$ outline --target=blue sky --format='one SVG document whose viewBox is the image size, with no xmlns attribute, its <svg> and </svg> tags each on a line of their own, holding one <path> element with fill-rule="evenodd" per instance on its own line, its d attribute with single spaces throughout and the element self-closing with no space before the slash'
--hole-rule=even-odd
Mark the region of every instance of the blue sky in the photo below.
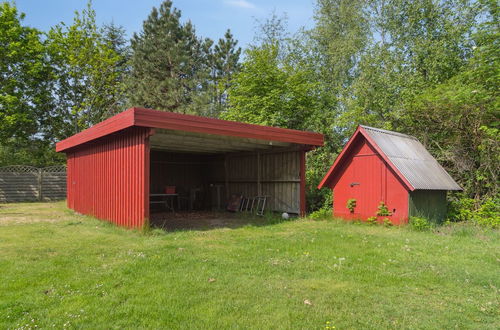
<svg viewBox="0 0 500 330">
<path fill-rule="evenodd" d="M 274 10 L 278 15 L 287 12 L 289 31 L 294 32 L 302 26 L 311 27 L 313 23 L 314 0 L 173 0 L 174 6 L 181 10 L 183 20 L 190 19 L 196 28 L 198 35 L 211 38 L 216 40 L 223 35 L 226 29 L 230 28 L 234 35 L 239 41 L 239 45 L 243 47 L 252 41 L 255 29 L 255 19 L 263 20 Z M 153 6 L 158 7 L 162 1 L 158 0 L 93 0 L 93 6 L 96 12 L 98 24 L 113 22 L 124 27 L 130 37 L 135 32 L 139 32 L 142 28 L 142 23 L 149 14 Z M 41 30 L 46 31 L 52 26 L 62 21 L 68 23 L 72 22 L 74 11 L 84 9 L 88 0 L 14 0 L 20 11 L 26 14 L 24 23 Z"/>
</svg>

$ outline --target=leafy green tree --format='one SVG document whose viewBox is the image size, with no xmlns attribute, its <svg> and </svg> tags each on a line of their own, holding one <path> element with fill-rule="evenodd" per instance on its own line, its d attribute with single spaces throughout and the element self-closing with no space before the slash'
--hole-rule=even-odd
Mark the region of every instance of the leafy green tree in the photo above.
<svg viewBox="0 0 500 330">
<path fill-rule="evenodd" d="M 3 1 L 0 5 L 0 166 L 16 164 L 46 165 L 60 162 L 61 158 L 54 152 L 51 144 L 46 141 L 44 135 L 40 134 L 43 118 L 50 108 L 51 94 L 50 89 L 51 71 L 47 62 L 46 49 L 41 37 L 41 32 L 36 29 L 21 25 L 25 14 L 20 14 L 14 5 Z"/>
<path fill-rule="evenodd" d="M 439 85 L 429 88 L 407 105 L 409 115 L 406 124 L 411 132 L 422 139 L 430 150 L 454 176 L 464 188 L 465 195 L 479 202 L 488 198 L 498 198 L 500 166 L 500 135 L 499 131 L 500 115 L 499 84 L 500 86 L 500 32 L 498 3 L 484 0 L 481 4 L 483 9 L 482 22 L 474 36 L 476 46 L 467 65 L 453 77 Z"/>
<path fill-rule="evenodd" d="M 118 83 L 120 72 L 115 68 L 123 59 L 103 36 L 102 32 L 97 26 L 95 20 L 95 13 L 89 1 L 88 7 L 80 13 L 76 11 L 73 25 L 67 26 L 62 23 L 52 28 L 48 34 L 47 45 L 54 77 L 52 86 L 53 92 L 53 109 L 46 115 L 46 135 L 52 139 L 57 140 L 63 139 L 105 119 L 112 112 L 116 105 L 115 95 L 120 87 Z"/>
<path fill-rule="evenodd" d="M 498 97 L 494 97 L 478 85 L 467 83 L 462 80 L 462 76 L 458 76 L 445 83 L 426 91 L 413 101 L 408 107 L 411 117 L 409 128 L 412 134 L 418 136 L 438 159 L 453 175 L 464 188 L 467 195 L 478 200 L 486 196 L 496 195 L 498 191 L 498 181 L 500 158 L 500 135 L 497 127 L 493 127 L 499 120 L 498 108 L 494 108 L 496 102 L 498 105 Z"/>
<path fill-rule="evenodd" d="M 317 57 L 321 77 L 330 87 L 330 91 L 338 97 L 342 96 L 345 89 L 349 87 L 355 75 L 356 66 L 369 41 L 370 27 L 369 14 L 367 8 L 369 2 L 362 0 L 318 0 L 315 12 L 315 20 L 316 24 L 313 30 L 309 31 L 311 36 L 314 41 L 314 50 L 319 53 Z"/>
<path fill-rule="evenodd" d="M 228 94 L 229 108 L 223 113 L 221 118 L 265 125 L 299 129 L 308 129 L 308 120 L 316 107 L 317 97 L 315 91 L 316 83 L 311 80 L 311 73 L 306 67 L 293 65 L 290 61 L 287 50 L 287 40 L 276 31 L 285 31 L 285 27 L 279 26 L 286 23 L 282 20 L 278 20 L 274 13 L 269 20 L 260 27 L 261 31 L 256 40 L 260 40 L 261 44 L 253 46 L 245 52 L 246 57 L 242 64 L 241 71 L 235 75 Z"/>
<path fill-rule="evenodd" d="M 409 70 L 414 73 L 415 85 L 439 83 L 451 77 L 465 64 L 471 53 L 473 43 L 470 35 L 476 23 L 477 7 L 469 0 L 419 0 L 415 1 L 407 0 L 392 0 L 386 2 L 381 9 L 381 14 L 377 23 L 379 27 L 389 39 L 387 42 L 394 52 L 401 52 Z"/>
<path fill-rule="evenodd" d="M 290 36 L 289 32 L 287 28 L 288 24 L 288 17 L 286 13 L 278 15 L 274 9 L 268 17 L 263 20 L 255 19 L 255 28 L 256 32 L 253 39 L 253 47 L 256 47 L 266 45 L 276 45 L 278 49 L 278 59 L 282 62 L 291 50 L 289 46 L 293 40 Z"/>
<path fill-rule="evenodd" d="M 425 89 L 445 81 L 461 70 L 471 55 L 473 40 L 469 37 L 476 25 L 477 9 L 470 1 L 452 0 L 443 1 L 427 0 L 410 1 L 406 0 L 391 0 L 387 1 L 373 1 L 365 8 L 370 12 L 371 40 L 361 57 L 357 67 L 357 74 L 349 87 L 348 96 L 344 101 L 347 109 L 341 117 L 340 125 L 348 127 L 350 132 L 359 123 L 393 129 L 403 129 L 406 108 L 405 104 Z"/>
<path fill-rule="evenodd" d="M 305 127 L 315 103 L 314 86 L 315 84 L 308 79 L 307 72 L 287 65 L 283 65 L 278 62 L 278 50 L 276 45 L 266 45 L 260 48 L 255 48 L 247 51 L 245 60 L 242 65 L 241 72 L 236 75 L 229 93 L 229 109 L 223 113 L 222 118 L 265 125 L 300 129 Z"/>
<path fill-rule="evenodd" d="M 348 97 L 349 87 L 357 75 L 357 66 L 369 40 L 369 16 L 366 10 L 366 1 L 326 0 L 317 0 L 315 11 L 315 27 L 310 30 L 304 30 L 293 36 L 293 41 L 289 43 L 289 61 L 295 67 L 306 68 L 310 74 L 308 80 L 315 83 L 314 90 L 317 101 L 308 118 L 308 128 L 325 135 L 325 146 L 312 151 L 307 154 L 307 162 L 308 166 L 306 174 L 308 185 L 306 192 L 308 209 L 313 210 L 320 208 L 331 208 L 332 197 L 331 192 L 326 189 L 320 191 L 316 188 L 322 178 L 345 142 L 347 132 L 344 125 L 339 125 L 339 118 L 346 110 L 344 99 Z"/>
<path fill-rule="evenodd" d="M 363 54 L 357 68 L 358 74 L 353 80 L 341 101 L 346 108 L 338 117 L 337 125 L 346 128 L 348 133 L 352 133 L 357 125 L 362 124 L 388 129 L 396 129 L 401 115 L 402 105 L 409 93 L 413 93 L 414 89 L 408 89 L 408 81 L 410 74 L 404 70 L 405 62 L 402 58 L 401 54 L 394 53 L 385 45 L 374 45 Z"/>
<path fill-rule="evenodd" d="M 208 46 L 203 44 L 211 41 L 202 41 L 196 36 L 194 27 L 189 21 L 184 24 L 180 22 L 181 12 L 172 6 L 172 2 L 168 0 L 162 2 L 159 8 L 154 8 L 143 24 L 143 30 L 138 34 L 134 34 L 131 43 L 133 53 L 131 60 L 131 75 L 129 85 L 129 94 L 130 102 L 134 105 L 170 111 L 188 113 L 198 113 L 204 111 L 197 106 L 196 98 L 204 91 L 201 83 L 207 76 L 207 65 L 203 50 Z"/>
<path fill-rule="evenodd" d="M 18 138 L 7 141 L 9 142 L 0 144 L 0 166 L 17 165 L 27 165 L 43 167 L 53 165 L 64 164 L 66 159 L 64 154 L 56 153 L 53 144 L 41 138 L 33 139 L 26 141 Z"/>
<path fill-rule="evenodd" d="M 306 40 L 302 40 L 303 35 L 298 35 L 293 38 L 288 37 L 286 26 L 286 17 L 279 17 L 273 13 L 269 19 L 259 25 L 259 30 L 254 40 L 257 44 L 246 51 L 245 58 L 240 72 L 235 75 L 228 93 L 229 107 L 222 114 L 222 118 L 258 124 L 305 130 L 315 130 L 331 136 L 331 111 L 325 104 L 321 88 L 321 84 L 316 80 L 317 74 L 310 58 Z M 331 160 L 328 147 L 308 153 L 308 162 L 307 181 L 312 184 L 308 187 L 308 204 L 311 209 L 323 206 L 327 191 L 317 191 L 316 186 Z"/>
<path fill-rule="evenodd" d="M 10 143 L 14 139 L 26 141 L 34 139 L 40 124 L 38 118 L 47 108 L 47 101 L 51 93 L 47 87 L 50 72 L 45 59 L 45 49 L 41 38 L 41 34 L 38 30 L 22 25 L 24 14 L 18 13 L 16 7 L 7 2 L 2 2 L 0 6 L 0 128 L 0 144 Z"/>
</svg>

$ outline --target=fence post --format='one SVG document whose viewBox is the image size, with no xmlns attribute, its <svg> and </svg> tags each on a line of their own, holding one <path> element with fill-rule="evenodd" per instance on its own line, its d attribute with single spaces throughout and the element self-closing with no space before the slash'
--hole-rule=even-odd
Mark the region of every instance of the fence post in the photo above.
<svg viewBox="0 0 500 330">
<path fill-rule="evenodd" d="M 39 201 L 41 201 L 43 200 L 42 187 L 43 174 L 43 170 L 44 169 L 40 168 L 38 170 L 38 197 Z"/>
</svg>

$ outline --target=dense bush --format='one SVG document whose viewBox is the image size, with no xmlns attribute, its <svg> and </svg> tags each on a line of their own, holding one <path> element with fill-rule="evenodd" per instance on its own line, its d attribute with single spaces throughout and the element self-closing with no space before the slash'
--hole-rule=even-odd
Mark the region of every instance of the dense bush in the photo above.
<svg viewBox="0 0 500 330">
<path fill-rule="evenodd" d="M 453 222 L 464 221 L 474 222 L 480 225 L 495 228 L 500 227 L 500 202 L 499 198 L 488 198 L 481 202 L 465 197 L 461 196 L 450 201 L 448 208 L 448 220 Z"/>
</svg>

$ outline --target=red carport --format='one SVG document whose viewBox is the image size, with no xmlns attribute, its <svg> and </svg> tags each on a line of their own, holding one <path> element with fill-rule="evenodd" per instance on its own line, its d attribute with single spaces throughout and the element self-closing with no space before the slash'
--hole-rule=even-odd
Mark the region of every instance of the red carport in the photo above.
<svg viewBox="0 0 500 330">
<path fill-rule="evenodd" d="M 216 199 L 226 201 L 232 194 L 268 196 L 267 210 L 305 214 L 305 152 L 323 144 L 323 135 L 317 133 L 270 127 L 139 108 L 132 108 L 56 144 L 56 151 L 67 153 L 67 199 L 68 207 L 80 213 L 89 215 L 124 226 L 137 228 L 148 224 L 150 213 L 150 195 L 162 192 L 168 186 L 197 192 L 206 190 L 202 207 L 212 207 Z M 218 187 L 218 197 L 212 198 L 214 188 Z"/>
</svg>

